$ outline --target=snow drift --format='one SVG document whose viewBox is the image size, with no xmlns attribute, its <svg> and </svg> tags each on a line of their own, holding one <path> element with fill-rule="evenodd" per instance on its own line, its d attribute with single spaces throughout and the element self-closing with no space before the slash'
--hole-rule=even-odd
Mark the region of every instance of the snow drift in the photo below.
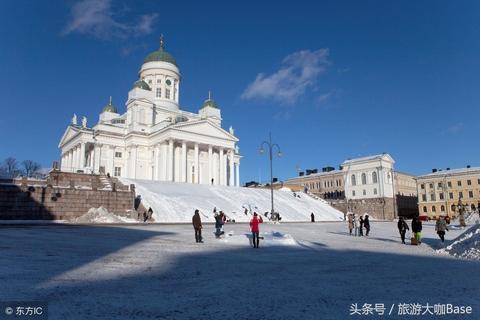
<svg viewBox="0 0 480 320">
<path fill-rule="evenodd" d="M 85 214 L 73 220 L 72 222 L 77 223 L 120 223 L 131 222 L 133 223 L 138 221 L 131 219 L 121 217 L 117 216 L 109 211 L 103 207 L 97 208 L 92 208 Z"/>
<path fill-rule="evenodd" d="M 480 225 L 476 224 L 461 235 L 450 245 L 443 249 L 436 250 L 440 253 L 448 254 L 452 255 L 456 257 L 474 260 L 480 260 Z"/>
<path fill-rule="evenodd" d="M 141 202 L 147 209 L 151 207 L 153 211 L 153 217 L 156 222 L 190 222 L 195 209 L 200 209 L 202 222 L 214 222 L 213 209 L 221 210 L 227 215 L 227 219 L 235 220 L 237 222 L 246 222 L 250 220 L 253 211 L 262 214 L 270 211 L 270 189 L 217 186 L 143 180 L 122 179 L 123 184 L 136 184 L 136 195 L 141 195 Z M 310 213 L 314 213 L 316 221 L 338 221 L 343 220 L 343 213 L 332 207 L 323 200 L 317 200 L 304 193 L 295 192 L 296 197 L 292 191 L 274 191 L 275 205 L 275 211 L 279 212 L 283 221 L 310 221 Z M 249 214 L 244 214 L 246 208 Z"/>
<path fill-rule="evenodd" d="M 291 235 L 273 231 L 271 232 L 260 232 L 260 235 L 263 239 L 260 240 L 260 246 L 298 246 L 298 243 Z M 253 246 L 252 241 L 252 233 L 246 233 L 238 235 L 235 235 L 233 231 L 229 231 L 231 232 L 226 232 L 226 235 L 221 239 L 224 243 L 243 246 L 248 245 Z"/>
</svg>

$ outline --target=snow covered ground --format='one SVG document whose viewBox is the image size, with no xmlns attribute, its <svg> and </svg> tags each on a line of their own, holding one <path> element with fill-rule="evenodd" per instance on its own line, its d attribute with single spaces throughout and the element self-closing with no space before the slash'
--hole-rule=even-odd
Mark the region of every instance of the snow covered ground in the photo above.
<svg viewBox="0 0 480 320">
<path fill-rule="evenodd" d="M 480 224 L 476 224 L 469 229 L 461 235 L 445 248 L 439 249 L 438 252 L 452 255 L 456 257 L 474 260 L 480 260 Z"/>
<path fill-rule="evenodd" d="M 163 182 L 147 180 L 140 180 L 122 179 L 122 184 L 136 184 L 136 195 L 141 195 L 143 205 L 147 208 L 151 207 L 153 211 L 153 217 L 156 222 L 191 222 L 191 218 L 195 209 L 199 209 L 202 214 L 202 219 L 211 222 L 215 222 L 212 212 L 214 207 L 225 212 L 227 217 L 236 221 L 250 221 L 251 213 L 247 216 L 244 214 L 245 208 L 261 214 L 270 211 L 271 202 L 270 197 L 270 190 L 266 189 L 201 185 L 182 183 Z M 343 213 L 330 206 L 326 201 L 314 199 L 304 193 L 297 193 L 297 198 L 289 189 L 274 191 L 275 208 L 280 214 L 283 221 L 310 221 L 310 215 L 313 211 L 317 221 L 336 221 L 343 220 Z"/>
<path fill-rule="evenodd" d="M 438 304 L 453 304 L 471 306 L 474 314 L 467 316 L 440 316 L 445 319 L 480 319 L 480 279 L 478 275 L 480 262 L 455 258 L 435 252 L 442 246 L 431 223 L 424 223 L 424 238 L 421 246 L 401 245 L 395 222 L 373 222 L 370 238 L 348 236 L 345 222 L 261 224 L 261 232 L 265 238 L 256 250 L 249 246 L 248 224 L 225 224 L 225 239 L 215 239 L 212 225 L 204 225 L 204 243 L 196 244 L 191 225 L 96 225 L 88 226 L 60 225 L 2 226 L 0 277 L 0 301 L 25 300 L 41 300 L 49 302 L 49 319 L 303 319 L 378 319 L 373 315 L 349 316 L 351 304 L 385 304 L 388 313 L 391 304 L 395 304 L 394 315 L 398 313 L 397 305 L 401 303 Z M 447 232 L 447 245 L 462 233 L 461 229 Z M 429 319 L 429 316 L 383 316 L 392 319 Z"/>
</svg>

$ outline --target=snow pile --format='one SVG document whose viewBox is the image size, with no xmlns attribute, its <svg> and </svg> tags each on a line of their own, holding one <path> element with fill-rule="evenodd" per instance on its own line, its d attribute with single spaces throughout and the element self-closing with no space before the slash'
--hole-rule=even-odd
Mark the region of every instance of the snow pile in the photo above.
<svg viewBox="0 0 480 320">
<path fill-rule="evenodd" d="M 260 232 L 260 246 L 297 246 L 298 243 L 291 235 L 273 231 L 274 232 Z M 247 233 L 239 235 L 234 235 L 234 231 L 231 231 L 226 233 L 225 237 L 220 240 L 223 242 L 229 244 L 246 246 L 247 245 L 253 246 L 251 233 Z"/>
<path fill-rule="evenodd" d="M 72 222 L 77 223 L 117 223 L 134 222 L 138 222 L 137 220 L 120 217 L 113 214 L 103 207 L 97 208 L 92 208 L 85 214 L 73 220 Z"/>
<path fill-rule="evenodd" d="M 452 244 L 443 249 L 436 250 L 440 253 L 452 255 L 456 257 L 474 260 L 480 260 L 480 225 L 476 223 L 476 225 L 472 227 L 463 234 L 456 239 Z"/>
<path fill-rule="evenodd" d="M 480 218 L 478 213 L 474 212 L 471 212 L 465 219 L 465 221 L 467 225 L 479 224 L 480 222 Z"/>
<path fill-rule="evenodd" d="M 195 209 L 200 209 L 202 222 L 215 222 L 212 211 L 215 207 L 225 213 L 227 218 L 239 222 L 249 222 L 254 211 L 263 216 L 265 212 L 271 211 L 270 189 L 218 186 L 145 180 L 120 179 L 125 185 L 135 184 L 137 195 L 141 195 L 141 201 L 145 208 L 151 207 L 153 211 L 153 217 L 156 222 L 186 222 L 190 223 Z M 279 212 L 283 221 L 310 221 L 310 214 L 314 212 L 316 221 L 338 221 L 343 220 L 343 213 L 332 207 L 326 202 L 317 200 L 302 192 L 291 192 L 274 190 L 275 211 Z"/>
<path fill-rule="evenodd" d="M 287 187 L 283 187 L 279 189 L 280 191 L 291 192 L 293 191 L 289 188 Z"/>
</svg>

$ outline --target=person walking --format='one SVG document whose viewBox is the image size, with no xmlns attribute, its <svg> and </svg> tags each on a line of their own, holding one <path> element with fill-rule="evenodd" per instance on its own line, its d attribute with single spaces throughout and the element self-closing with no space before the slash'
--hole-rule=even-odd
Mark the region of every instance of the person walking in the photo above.
<svg viewBox="0 0 480 320">
<path fill-rule="evenodd" d="M 315 221 L 315 217 L 313 211 L 311 214 L 311 222 L 314 223 Z"/>
<path fill-rule="evenodd" d="M 196 209 L 194 214 L 192 218 L 192 222 L 195 232 L 195 238 L 197 243 L 203 243 L 202 234 L 201 235 L 202 224 L 200 216 L 199 211 L 200 210 Z"/>
<path fill-rule="evenodd" d="M 436 223 L 435 229 L 440 238 L 442 242 L 443 243 L 445 239 L 444 239 L 446 231 L 448 231 L 449 230 L 447 226 L 447 224 L 443 216 L 440 216 Z"/>
<path fill-rule="evenodd" d="M 348 214 L 348 222 L 349 234 L 352 235 L 352 231 L 354 227 L 353 220 L 353 214 L 349 213 L 351 214 Z"/>
<path fill-rule="evenodd" d="M 259 224 L 264 222 L 261 216 L 258 216 L 256 212 L 255 211 L 253 217 L 250 222 L 250 227 L 251 229 L 253 242 L 254 248 L 258 248 L 259 246 Z"/>
<path fill-rule="evenodd" d="M 422 223 L 418 218 L 418 216 L 414 216 L 412 220 L 412 225 L 411 225 L 417 245 L 421 244 L 421 239 Z"/>
<path fill-rule="evenodd" d="M 406 231 L 409 230 L 408 224 L 405 221 L 403 217 L 399 217 L 398 224 L 397 222 L 397 227 L 399 231 L 401 238 L 403 244 L 407 244 L 405 242 L 405 239 Z"/>
<path fill-rule="evenodd" d="M 353 216 L 354 233 L 355 236 L 359 236 L 359 227 L 360 225 L 358 217 L 357 217 L 355 213 Z"/>
<path fill-rule="evenodd" d="M 365 236 L 369 236 L 370 229 L 370 225 L 369 216 L 367 213 L 364 218 L 364 225 L 366 232 Z"/>
<path fill-rule="evenodd" d="M 363 234 L 364 220 L 362 216 L 360 216 L 359 219 L 359 236 L 363 236 Z"/>
</svg>

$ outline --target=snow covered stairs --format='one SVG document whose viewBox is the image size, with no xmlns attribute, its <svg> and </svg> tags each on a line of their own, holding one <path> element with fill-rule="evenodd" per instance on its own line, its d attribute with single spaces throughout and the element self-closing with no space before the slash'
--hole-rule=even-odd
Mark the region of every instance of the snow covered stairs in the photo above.
<svg viewBox="0 0 480 320">
<path fill-rule="evenodd" d="M 112 186 L 111 181 L 107 176 L 102 174 L 102 175 L 99 176 L 100 181 L 101 185 L 100 191 L 101 190 L 107 191 L 111 191 L 113 190 Z"/>
</svg>

